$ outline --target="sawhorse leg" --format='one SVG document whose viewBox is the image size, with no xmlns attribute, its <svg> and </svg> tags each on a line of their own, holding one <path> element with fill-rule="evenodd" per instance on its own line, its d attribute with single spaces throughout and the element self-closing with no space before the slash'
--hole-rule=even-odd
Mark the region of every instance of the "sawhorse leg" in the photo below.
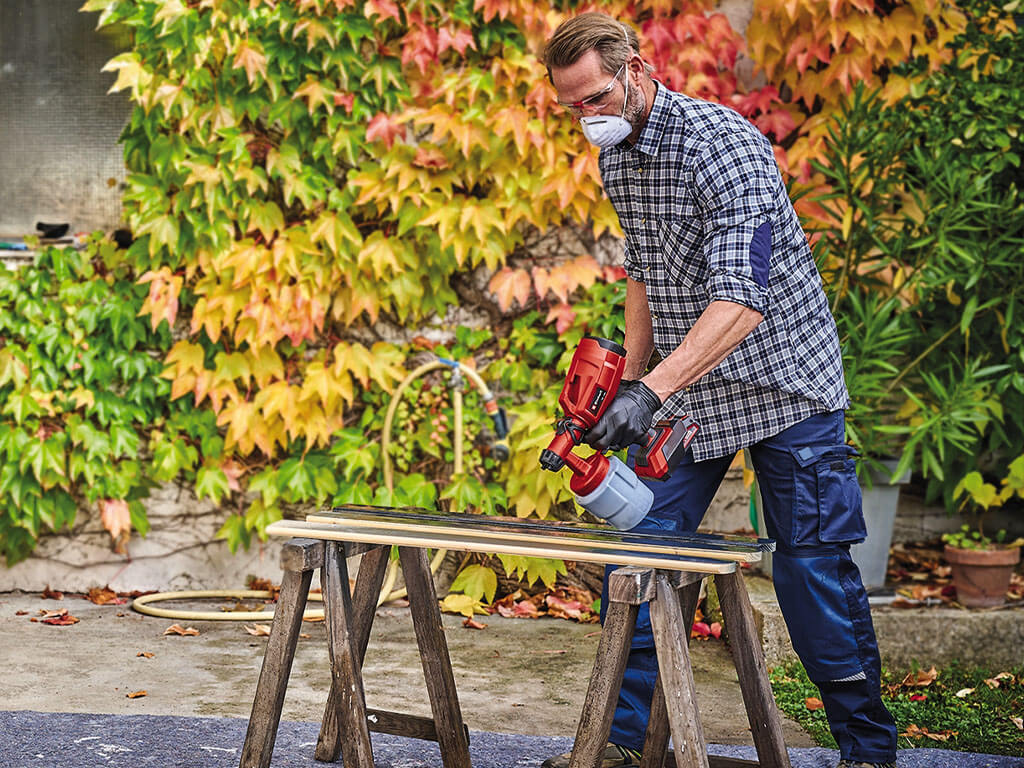
<svg viewBox="0 0 1024 768">
<path fill-rule="evenodd" d="M 773 696 L 763 650 L 756 628 L 751 605 L 741 572 L 715 575 L 715 579 L 721 608 L 752 734 L 760 764 L 764 768 L 791 768 L 783 737 L 780 715 Z"/>
<path fill-rule="evenodd" d="M 444 634 L 438 602 L 426 552 L 423 548 L 399 547 L 399 555 L 408 593 L 410 610 L 419 649 L 438 742 L 444 768 L 470 768 L 468 737 L 462 718 L 447 644 Z"/>
<path fill-rule="evenodd" d="M 314 569 L 323 565 L 324 545 L 322 541 L 306 539 L 293 539 L 283 546 L 281 560 L 284 571 L 281 589 L 259 679 L 240 761 L 240 768 L 269 768 L 279 724 L 288 680 Z"/>
<path fill-rule="evenodd" d="M 570 761 L 570 768 L 592 768 L 600 763 L 600 754 L 608 740 L 616 703 L 627 661 L 639 606 L 646 601 L 652 604 L 652 622 L 656 622 L 654 600 L 659 597 L 669 607 L 661 609 L 655 628 L 656 646 L 659 641 L 659 624 L 664 625 L 665 612 L 680 611 L 677 590 L 692 583 L 700 584 L 701 574 L 665 571 L 663 578 L 668 591 L 661 595 L 653 568 L 625 567 L 616 570 L 609 577 L 609 602 L 593 672 L 586 696 Z M 664 651 L 659 648 L 659 662 L 673 669 L 683 667 L 689 672 L 689 662 L 683 639 L 680 659 L 680 645 L 663 639 Z M 674 739 L 680 740 L 691 731 L 678 728 L 672 730 Z M 661 754 L 664 755 L 667 733 L 662 738 Z M 677 714 L 679 708 L 672 704 L 671 715 Z M 692 673 L 690 673 L 690 694 L 692 698 Z M 666 627 L 662 626 L 661 635 L 665 636 Z M 670 654 L 661 662 L 663 653 Z M 669 722 L 679 718 L 669 716 Z"/>
<path fill-rule="evenodd" d="M 760 766 L 764 768 L 791 768 L 782 733 L 781 719 L 773 697 L 762 647 L 757 633 L 752 610 L 741 572 L 714 575 L 724 620 L 729 636 L 729 642 L 758 758 L 757 762 L 732 758 L 708 757 L 707 763 L 693 762 L 693 756 L 680 751 L 678 738 L 672 735 L 676 746 L 674 766 L 708 765 L 712 768 L 741 768 L 745 766 Z M 667 744 L 669 726 L 662 679 L 660 674 L 652 702 L 641 768 L 661 768 Z M 691 626 L 698 599 L 699 587 L 699 581 L 680 590 L 679 596 L 684 628 Z M 656 605 L 652 602 L 652 624 Z M 673 768 L 672 764 L 665 762 L 666 768 Z M 683 637 L 689 637 L 688 628 Z"/>
<path fill-rule="evenodd" d="M 353 626 L 353 639 L 355 646 L 355 659 L 360 668 L 364 660 L 376 606 L 389 560 L 390 546 L 380 545 L 363 554 L 361 560 L 352 601 Z M 332 674 L 332 683 L 315 752 L 315 760 L 331 762 L 337 760 L 341 752 L 343 729 L 341 725 L 341 711 L 346 705 Z"/>
</svg>

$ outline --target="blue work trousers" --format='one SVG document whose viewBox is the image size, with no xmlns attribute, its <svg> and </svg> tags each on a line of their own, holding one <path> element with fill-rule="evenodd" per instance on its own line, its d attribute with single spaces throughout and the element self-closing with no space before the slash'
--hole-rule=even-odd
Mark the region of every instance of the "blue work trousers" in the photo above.
<svg viewBox="0 0 1024 768">
<path fill-rule="evenodd" d="M 892 717 L 880 699 L 880 660 L 867 598 L 858 570 L 849 553 L 850 545 L 866 538 L 860 492 L 855 472 L 853 450 L 844 443 L 844 414 L 840 411 L 812 416 L 748 448 L 761 492 L 767 534 L 777 542 L 773 560 L 773 576 L 777 596 L 794 648 L 812 680 L 819 687 L 832 733 L 844 758 L 868 762 L 895 761 L 897 732 Z M 655 494 L 651 512 L 635 530 L 691 532 L 697 529 L 733 458 L 729 456 L 695 463 L 690 453 L 666 481 L 645 481 Z M 611 732 L 611 742 L 641 750 L 658 669 L 647 605 L 641 608 Z M 602 607 L 607 606 L 607 575 L 614 567 L 607 569 Z"/>
</svg>

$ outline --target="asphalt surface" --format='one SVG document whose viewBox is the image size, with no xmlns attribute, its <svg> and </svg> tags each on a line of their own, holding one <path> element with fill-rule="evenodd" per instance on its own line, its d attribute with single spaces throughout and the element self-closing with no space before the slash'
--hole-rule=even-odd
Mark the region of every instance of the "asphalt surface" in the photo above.
<svg viewBox="0 0 1024 768">
<path fill-rule="evenodd" d="M 0 751 L 0 768 L 29 768 L 59 766 L 79 768 L 146 768 L 150 766 L 192 768 L 233 768 L 238 765 L 247 722 L 243 719 L 128 715 L 102 715 L 30 712 L 0 712 L 0 733 L 5 734 Z M 470 732 L 471 761 L 475 768 L 535 768 L 548 756 L 570 749 L 570 739 L 477 732 Z M 435 744 L 415 740 L 375 734 L 372 738 L 376 768 L 440 768 L 442 759 Z M 317 723 L 283 722 L 279 731 L 272 765 L 278 768 L 323 768 L 312 756 L 319 728 Z M 898 761 L 899 768 L 1021 768 L 1024 759 L 958 753 L 929 749 L 901 751 Z M 823 768 L 835 765 L 839 755 L 830 750 L 816 748 L 789 750 L 793 768 Z M 752 747 L 710 745 L 708 753 L 756 760 Z"/>
<path fill-rule="evenodd" d="M 71 594 L 57 601 L 26 593 L 0 593 L 0 768 L 182 767 L 217 768 L 238 765 L 266 639 L 245 630 L 255 624 L 229 621 L 179 621 L 140 615 L 126 605 L 96 605 Z M 473 768 L 535 768 L 547 757 L 570 749 L 598 641 L 598 626 L 553 619 L 516 620 L 485 617 L 486 630 L 465 629 L 461 617 L 444 615 L 443 623 L 452 658 L 463 716 L 470 730 Z M 289 684 L 273 762 L 275 768 L 320 767 L 312 756 L 329 681 L 324 625 L 305 623 Z M 378 610 L 364 671 L 368 706 L 425 715 L 430 713 L 407 609 L 386 606 Z M 703 726 L 713 754 L 756 759 L 729 650 L 720 642 L 693 642 L 691 655 Z M 439 752 L 433 743 L 374 734 L 376 768 L 442 768 Z M 899 768 L 1024 768 L 1024 758 L 978 755 L 917 748 L 900 752 Z M 794 722 L 782 722 L 793 768 L 834 768 L 838 753 L 817 747 Z M 79 620 L 64 627 L 42 623 L 50 612 L 65 610 Z M 199 630 L 197 635 L 166 634 L 173 622 Z"/>
</svg>

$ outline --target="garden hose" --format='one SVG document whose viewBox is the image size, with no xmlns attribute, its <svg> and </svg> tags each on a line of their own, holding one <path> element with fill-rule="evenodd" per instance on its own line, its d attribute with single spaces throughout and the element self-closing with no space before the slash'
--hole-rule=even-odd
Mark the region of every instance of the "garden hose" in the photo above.
<svg viewBox="0 0 1024 768">
<path fill-rule="evenodd" d="M 217 598 L 226 599 L 271 599 L 274 593 L 266 590 L 195 590 L 163 592 L 139 596 L 132 601 L 132 608 L 137 612 L 156 617 L 185 620 L 206 621 L 226 620 L 235 621 L 271 621 L 274 616 L 274 611 L 198 611 L 176 610 L 153 607 L 150 603 L 172 600 L 188 600 Z M 306 609 L 303 615 L 304 620 L 318 620 L 324 618 L 324 610 L 320 609 Z M 322 601 L 321 594 L 310 593 L 308 599 Z"/>
<path fill-rule="evenodd" d="M 384 481 L 389 492 L 393 491 L 393 470 L 389 450 L 395 413 L 405 391 L 416 379 L 425 374 L 438 369 L 450 369 L 452 376 L 448 387 L 452 390 L 454 474 L 462 472 L 463 442 L 463 402 L 462 397 L 463 375 L 471 381 L 479 391 L 484 403 L 485 410 L 491 417 L 498 440 L 495 444 L 493 451 L 495 458 L 502 461 L 509 457 L 510 452 L 504 440 L 508 432 L 507 422 L 504 410 L 498 406 L 494 395 L 476 371 L 448 358 L 440 358 L 420 365 L 407 375 L 393 393 L 384 420 L 381 445 Z M 391 600 L 399 599 L 408 594 L 404 588 L 392 591 L 397 578 L 398 562 L 393 560 L 389 565 L 377 604 Z M 430 561 L 430 572 L 435 574 L 448 550 L 438 549 Z"/>
</svg>

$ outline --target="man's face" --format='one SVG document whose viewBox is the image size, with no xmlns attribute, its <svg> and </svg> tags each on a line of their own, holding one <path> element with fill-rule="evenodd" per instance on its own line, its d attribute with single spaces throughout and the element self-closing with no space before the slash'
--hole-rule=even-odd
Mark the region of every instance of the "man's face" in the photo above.
<svg viewBox="0 0 1024 768">
<path fill-rule="evenodd" d="M 611 75 L 602 69 L 599 54 L 591 49 L 581 56 L 575 63 L 563 68 L 553 68 L 550 72 L 560 105 L 566 105 L 570 113 L 575 117 L 591 115 L 621 115 L 625 96 L 624 74 L 621 69 L 617 75 Z"/>
</svg>

